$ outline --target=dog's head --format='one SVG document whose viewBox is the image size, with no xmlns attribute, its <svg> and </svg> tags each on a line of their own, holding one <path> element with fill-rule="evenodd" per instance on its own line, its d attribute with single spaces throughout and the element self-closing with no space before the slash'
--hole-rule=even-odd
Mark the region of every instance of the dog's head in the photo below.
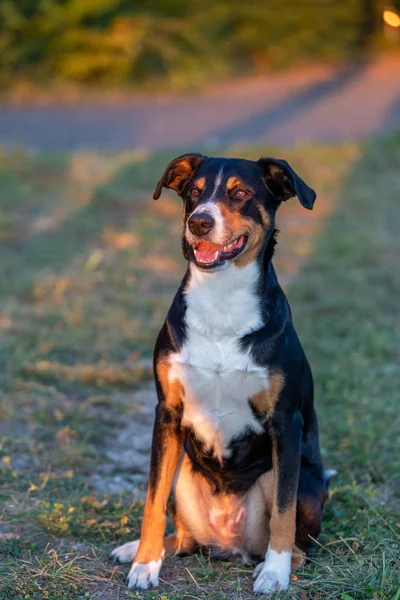
<svg viewBox="0 0 400 600">
<path fill-rule="evenodd" d="M 258 161 L 230 158 L 209 158 L 199 154 L 186 154 L 175 159 L 168 164 L 154 192 L 154 199 L 159 199 L 163 187 L 173 189 L 182 197 L 184 204 L 183 216 L 184 222 L 183 244 L 185 256 L 203 271 L 215 271 L 226 267 L 232 261 L 239 267 L 247 264 L 261 255 L 274 230 L 275 213 L 280 203 L 296 195 L 304 207 L 312 209 L 316 194 L 294 171 L 286 161 L 272 158 L 262 158 Z"/>
</svg>

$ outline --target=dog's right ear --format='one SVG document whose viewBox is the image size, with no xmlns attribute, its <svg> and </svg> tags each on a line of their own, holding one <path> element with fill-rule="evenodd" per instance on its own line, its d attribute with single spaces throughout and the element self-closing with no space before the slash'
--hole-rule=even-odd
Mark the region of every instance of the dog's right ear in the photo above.
<svg viewBox="0 0 400 600">
<path fill-rule="evenodd" d="M 163 187 L 175 190 L 179 194 L 181 194 L 189 180 L 191 179 L 194 173 L 207 157 L 200 154 L 187 154 L 177 157 L 168 164 L 161 178 L 157 184 L 153 197 L 156 201 L 160 197 Z"/>
</svg>

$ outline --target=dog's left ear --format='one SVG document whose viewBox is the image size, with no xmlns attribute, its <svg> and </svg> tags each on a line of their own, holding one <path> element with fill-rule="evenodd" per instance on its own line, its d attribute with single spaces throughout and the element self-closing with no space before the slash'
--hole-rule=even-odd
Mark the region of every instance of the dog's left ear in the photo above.
<svg viewBox="0 0 400 600">
<path fill-rule="evenodd" d="M 289 165 L 285 160 L 262 157 L 257 161 L 261 168 L 266 179 L 266 185 L 274 197 L 279 201 L 285 201 L 293 196 L 297 196 L 301 204 L 306 208 L 312 210 L 316 195 L 315 191 L 306 184 Z"/>
<path fill-rule="evenodd" d="M 191 154 L 187 154 L 177 157 L 168 164 L 161 178 L 157 184 L 153 197 L 156 201 L 160 197 L 163 187 L 175 190 L 179 194 L 181 194 L 189 180 L 190 180 L 194 173 L 206 158 L 206 157 L 200 154 L 193 153 Z"/>
</svg>

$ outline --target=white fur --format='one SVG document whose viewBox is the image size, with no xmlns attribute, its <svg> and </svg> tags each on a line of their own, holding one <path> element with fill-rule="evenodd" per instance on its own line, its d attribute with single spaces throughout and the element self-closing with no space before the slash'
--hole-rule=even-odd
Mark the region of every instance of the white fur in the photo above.
<svg viewBox="0 0 400 600">
<path fill-rule="evenodd" d="M 138 563 L 134 562 L 128 575 L 128 588 L 132 588 L 147 589 L 151 586 L 156 587 L 160 584 L 158 578 L 162 563 L 161 557 L 158 561 L 152 561 L 146 564 Z"/>
<path fill-rule="evenodd" d="M 136 541 L 129 542 L 114 549 L 111 553 L 110 558 L 117 561 L 121 563 L 129 562 L 133 561 L 136 555 L 140 540 L 134 540 Z"/>
<path fill-rule="evenodd" d="M 242 351 L 239 343 L 242 336 L 259 328 L 262 324 L 260 304 L 255 292 L 255 285 L 259 275 L 258 267 L 254 262 L 240 269 L 230 262 L 226 269 L 212 273 L 202 272 L 192 264 L 190 282 L 185 293 L 187 304 L 186 318 L 187 338 L 179 353 L 170 356 L 170 380 L 179 379 L 185 388 L 183 426 L 192 426 L 197 435 L 220 460 L 227 452 L 227 446 L 232 439 L 245 433 L 249 429 L 262 434 L 263 428 L 251 411 L 248 400 L 253 395 L 268 387 L 268 370 L 255 364 L 249 351 Z"/>
<path fill-rule="evenodd" d="M 324 475 L 326 480 L 330 480 L 330 479 L 338 474 L 338 471 L 334 469 L 328 469 L 324 471 Z"/>
<path fill-rule="evenodd" d="M 223 177 L 223 167 L 221 167 L 221 168 L 217 174 L 215 179 L 213 191 L 208 201 L 211 202 L 213 201 L 217 194 L 219 186 L 221 185 Z"/>
<path fill-rule="evenodd" d="M 259 564 L 256 568 L 253 575 L 256 579 L 253 587 L 254 593 L 269 593 L 287 589 L 289 585 L 292 552 L 277 552 L 269 547 L 265 556 L 265 561 Z"/>
</svg>

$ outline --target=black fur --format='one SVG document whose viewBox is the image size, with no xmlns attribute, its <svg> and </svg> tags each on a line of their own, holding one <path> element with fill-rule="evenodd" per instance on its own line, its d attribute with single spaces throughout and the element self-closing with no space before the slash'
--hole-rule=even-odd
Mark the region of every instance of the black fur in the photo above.
<svg viewBox="0 0 400 600">
<path fill-rule="evenodd" d="M 220 159 L 189 155 L 194 172 L 188 172 L 178 186 L 174 184 L 182 157 L 170 163 L 156 189 L 155 197 L 159 197 L 162 186 L 175 187 L 184 201 L 185 220 L 200 202 L 206 202 L 212 191 L 206 187 L 199 196 L 190 195 L 190 183 L 195 175 L 207 179 L 209 175 L 217 173 L 223 165 L 226 177 L 232 175 L 240 177 L 246 184 L 250 200 L 237 201 L 228 193 L 217 200 L 232 211 L 259 224 L 263 223 L 260 207 L 268 212 L 270 225 L 257 259 L 262 267 L 257 287 L 264 323 L 260 329 L 244 336 L 240 341 L 243 351 L 249 351 L 257 364 L 284 375 L 284 385 L 272 415 L 267 418 L 251 404 L 252 411 L 263 424 L 264 432 L 258 435 L 245 430 L 240 437 L 231 441 L 228 456 L 221 461 L 205 448 L 192 429 L 184 430 L 184 448 L 191 461 L 193 470 L 202 473 L 212 485 L 215 493 L 245 493 L 252 486 L 259 476 L 272 468 L 272 456 L 274 447 L 278 461 L 278 510 L 283 512 L 297 494 L 297 526 L 296 543 L 304 550 L 309 550 L 312 544 L 309 536 L 316 537 L 319 532 L 321 511 L 326 492 L 326 487 L 319 448 L 317 420 L 313 404 L 313 382 L 310 368 L 295 330 L 288 301 L 278 282 L 272 262 L 276 242 L 275 213 L 280 202 L 296 194 L 306 208 L 311 209 L 316 195 L 285 161 L 274 159 L 261 159 L 257 162 L 238 159 Z M 185 291 L 190 275 L 188 270 L 178 290 L 156 344 L 155 362 L 171 352 L 178 352 L 186 337 L 185 314 L 186 310 Z M 158 388 L 160 400 L 157 417 L 160 432 L 166 436 L 167 409 L 164 405 L 162 392 Z M 152 476 L 157 477 L 157 453 L 162 452 L 162 441 L 153 445 Z M 193 251 L 183 237 L 183 250 L 186 258 L 193 261 Z M 180 423 L 181 415 L 170 415 L 175 424 Z"/>
</svg>

